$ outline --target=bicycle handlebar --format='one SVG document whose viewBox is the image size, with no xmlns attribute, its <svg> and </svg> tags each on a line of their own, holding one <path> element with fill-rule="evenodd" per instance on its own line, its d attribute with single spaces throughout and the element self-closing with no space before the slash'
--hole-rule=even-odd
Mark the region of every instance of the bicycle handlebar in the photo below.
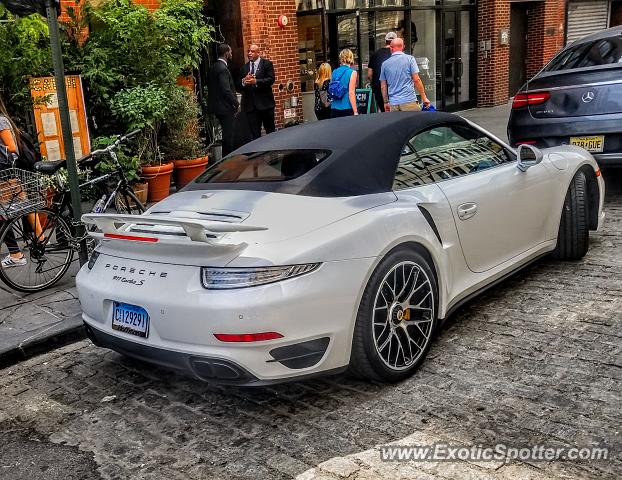
<svg viewBox="0 0 622 480">
<path fill-rule="evenodd" d="M 102 149 L 98 149 L 93 151 L 81 159 L 80 158 L 80 162 L 85 161 L 96 156 L 109 153 L 119 147 L 123 143 L 132 138 L 141 132 L 141 130 L 137 129 L 125 135 L 121 136 L 110 145 Z"/>
</svg>

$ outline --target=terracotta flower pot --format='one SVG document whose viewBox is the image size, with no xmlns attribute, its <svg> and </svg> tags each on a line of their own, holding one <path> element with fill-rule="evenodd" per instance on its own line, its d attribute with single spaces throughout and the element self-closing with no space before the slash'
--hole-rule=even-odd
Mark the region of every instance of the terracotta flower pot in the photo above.
<svg viewBox="0 0 622 480">
<path fill-rule="evenodd" d="M 208 162 L 208 156 L 187 160 L 177 160 L 173 162 L 175 167 L 173 174 L 174 180 L 177 190 L 181 189 L 204 171 Z"/>
<path fill-rule="evenodd" d="M 132 186 L 132 189 L 135 194 L 140 202 L 144 205 L 146 205 L 148 201 L 148 184 L 146 181 L 141 183 L 137 183 Z"/>
<path fill-rule="evenodd" d="M 142 177 L 148 182 L 148 202 L 157 202 L 167 197 L 170 191 L 171 176 L 174 166 L 172 162 L 171 162 L 160 165 L 152 166 L 142 166 Z"/>
</svg>

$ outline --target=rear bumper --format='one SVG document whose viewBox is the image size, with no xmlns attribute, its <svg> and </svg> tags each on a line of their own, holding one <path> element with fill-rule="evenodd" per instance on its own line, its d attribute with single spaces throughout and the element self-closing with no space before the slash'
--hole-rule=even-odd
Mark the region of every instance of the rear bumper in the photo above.
<svg viewBox="0 0 622 480">
<path fill-rule="evenodd" d="M 184 353 L 155 347 L 150 345 L 140 345 L 97 329 L 84 322 L 85 331 L 88 337 L 96 346 L 111 349 L 129 357 L 135 358 L 168 369 L 193 376 L 203 381 L 219 384 L 243 386 L 258 386 L 279 383 L 290 380 L 291 378 L 266 380 L 261 380 L 240 365 L 228 359 Z M 285 358 L 280 358 L 281 353 L 278 348 L 273 350 L 274 361 L 280 361 L 281 363 L 319 360 L 324 354 L 328 345 L 328 341 L 318 342 L 305 342 L 314 344 L 315 351 L 307 351 L 301 355 Z M 335 374 L 344 371 L 346 367 L 328 371 L 324 371 L 298 377 L 297 380 L 319 375 Z M 298 349 L 298 353 L 304 351 L 304 345 Z M 294 346 L 281 348 L 289 348 L 291 353 Z"/>
<path fill-rule="evenodd" d="M 513 146 L 522 141 L 535 141 L 535 145 L 539 148 L 547 148 L 570 143 L 570 137 L 579 136 L 604 135 L 605 139 L 604 153 L 594 153 L 593 156 L 600 165 L 622 165 L 622 114 L 599 115 L 580 117 L 554 118 L 540 119 L 532 117 L 527 108 L 524 109 L 512 110 L 508 124 L 508 135 L 509 143 Z"/>
</svg>

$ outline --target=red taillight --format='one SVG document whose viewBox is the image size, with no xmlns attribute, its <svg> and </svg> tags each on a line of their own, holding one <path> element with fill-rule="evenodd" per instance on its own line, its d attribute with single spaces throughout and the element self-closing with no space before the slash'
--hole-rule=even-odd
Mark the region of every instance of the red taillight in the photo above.
<svg viewBox="0 0 622 480">
<path fill-rule="evenodd" d="M 284 337 L 280 333 L 274 332 L 261 332 L 263 333 L 241 334 L 213 334 L 219 341 L 226 342 L 251 342 L 264 341 L 277 339 Z"/>
<path fill-rule="evenodd" d="M 522 108 L 529 105 L 529 106 L 536 105 L 544 103 L 550 99 L 550 92 L 536 92 L 534 93 L 518 93 L 514 98 L 512 105 L 512 109 L 517 109 Z"/>
<path fill-rule="evenodd" d="M 521 145 L 534 145 L 538 142 L 535 140 L 525 140 L 523 141 L 519 141 L 515 142 L 515 144 L 517 147 Z"/>
<path fill-rule="evenodd" d="M 103 238 L 117 239 L 121 240 L 136 241 L 149 242 L 153 243 L 158 242 L 159 239 L 154 237 L 146 237 L 129 235 L 125 235 L 109 233 L 105 233 Z"/>
</svg>

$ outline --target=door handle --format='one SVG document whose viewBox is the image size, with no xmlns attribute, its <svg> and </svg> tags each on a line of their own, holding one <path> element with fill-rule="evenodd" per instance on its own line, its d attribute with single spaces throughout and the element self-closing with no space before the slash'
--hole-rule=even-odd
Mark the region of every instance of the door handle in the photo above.
<svg viewBox="0 0 622 480">
<path fill-rule="evenodd" d="M 466 220 L 473 217 L 477 212 L 478 209 L 477 204 L 470 202 L 459 205 L 457 209 L 458 216 L 460 220 Z"/>
</svg>

